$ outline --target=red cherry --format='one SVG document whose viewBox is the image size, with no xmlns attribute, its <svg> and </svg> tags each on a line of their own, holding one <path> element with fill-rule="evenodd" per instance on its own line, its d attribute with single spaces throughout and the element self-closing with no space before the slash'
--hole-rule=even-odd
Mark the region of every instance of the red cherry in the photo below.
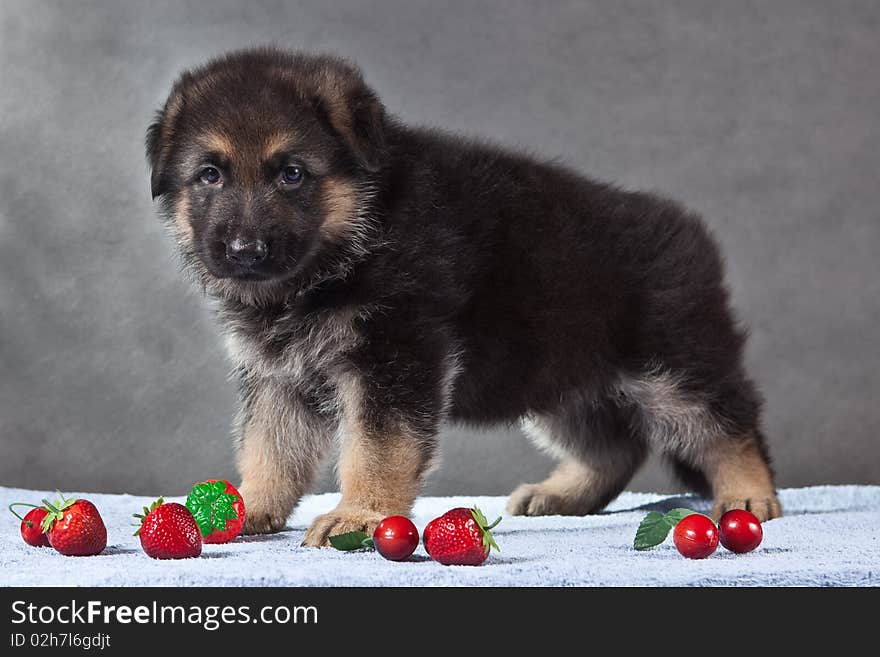
<svg viewBox="0 0 880 657">
<path fill-rule="evenodd" d="M 719 540 L 718 531 L 713 521 L 705 515 L 695 513 L 685 517 L 675 527 L 673 535 L 674 543 L 679 552 L 687 558 L 694 559 L 706 558 L 714 552 L 717 547 Z"/>
<path fill-rule="evenodd" d="M 21 523 L 20 529 L 22 537 L 27 544 L 36 547 L 50 547 L 50 545 L 47 534 L 42 531 L 41 525 L 47 512 L 44 508 L 34 508 L 25 515 Z"/>
<path fill-rule="evenodd" d="M 407 517 L 397 515 L 385 518 L 378 525 L 373 534 L 374 548 L 386 559 L 394 561 L 400 561 L 409 557 L 415 550 L 419 542 L 419 534 L 417 528 Z"/>
<path fill-rule="evenodd" d="M 752 551 L 762 542 L 763 532 L 760 522 L 756 516 L 747 511 L 739 509 L 727 511 L 721 518 L 719 524 L 721 544 L 727 549 L 736 553 L 746 553 Z"/>
</svg>

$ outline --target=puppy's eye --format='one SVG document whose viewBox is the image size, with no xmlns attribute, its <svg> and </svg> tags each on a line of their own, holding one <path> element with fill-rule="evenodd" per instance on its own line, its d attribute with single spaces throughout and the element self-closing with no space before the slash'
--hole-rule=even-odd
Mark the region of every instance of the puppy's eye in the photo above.
<svg viewBox="0 0 880 657">
<path fill-rule="evenodd" d="M 281 183 L 288 186 L 297 186 L 302 182 L 304 175 L 303 169 L 299 166 L 295 165 L 287 165 L 282 170 L 280 178 Z"/>
<path fill-rule="evenodd" d="M 221 180 L 221 173 L 216 167 L 210 166 L 205 166 L 200 172 L 199 176 L 202 183 L 209 185 L 217 185 Z"/>
</svg>

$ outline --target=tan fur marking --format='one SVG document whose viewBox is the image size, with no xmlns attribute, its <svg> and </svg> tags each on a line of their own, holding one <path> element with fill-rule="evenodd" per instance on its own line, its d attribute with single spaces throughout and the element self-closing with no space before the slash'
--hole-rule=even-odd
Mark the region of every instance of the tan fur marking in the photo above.
<svg viewBox="0 0 880 657">
<path fill-rule="evenodd" d="M 291 147 L 294 142 L 294 136 L 287 132 L 278 132 L 270 135 L 266 140 L 263 147 L 263 159 L 268 160 L 278 153 Z"/>
<path fill-rule="evenodd" d="M 228 136 L 222 133 L 216 132 L 207 132 L 198 136 L 196 140 L 200 145 L 208 150 L 218 152 L 224 155 L 228 158 L 232 158 L 236 152 L 232 142 Z"/>
<path fill-rule="evenodd" d="M 421 480 L 427 465 L 415 437 L 402 430 L 399 434 L 379 437 L 356 433 L 345 438 L 338 466 L 343 498 L 334 510 L 317 518 L 307 532 L 303 544 L 316 547 L 329 545 L 328 536 L 351 531 L 363 531 L 370 534 L 384 517 L 392 515 L 408 515 L 420 488 Z"/>
<path fill-rule="evenodd" d="M 246 524 L 244 530 L 246 534 L 273 532 L 282 529 L 289 513 L 303 492 L 294 489 L 292 476 L 273 457 L 273 451 L 265 436 L 257 434 L 255 429 L 251 429 L 239 453 L 238 467 L 242 480 L 240 491 L 246 506 Z"/>
<path fill-rule="evenodd" d="M 352 403 L 359 400 L 359 389 L 351 382 L 344 384 L 340 392 L 345 409 L 342 427 L 342 447 L 337 468 L 343 498 L 334 510 L 317 518 L 305 535 L 303 545 L 318 547 L 329 545 L 328 536 L 351 531 L 362 531 L 371 534 L 380 520 L 390 515 L 409 515 L 423 478 L 432 464 L 419 444 L 419 439 L 402 426 L 392 433 L 377 435 L 370 433 L 360 420 Z"/>
<path fill-rule="evenodd" d="M 351 124 L 350 107 L 342 100 L 331 98 L 328 104 L 328 109 L 331 121 L 336 130 L 341 134 L 348 144 L 356 144 L 355 137 Z"/>
<path fill-rule="evenodd" d="M 358 432 L 347 438 L 340 456 L 338 467 L 343 494 L 342 504 L 372 510 L 390 515 L 397 514 L 405 515 L 409 513 L 420 488 L 420 481 L 424 468 L 424 459 L 416 438 L 401 430 L 398 435 L 377 437 Z"/>
<path fill-rule="evenodd" d="M 351 183 L 339 178 L 328 178 L 323 182 L 322 193 L 324 212 L 324 220 L 321 227 L 322 233 L 327 237 L 334 238 L 345 234 L 356 216 L 357 200 L 357 191 Z"/>
<path fill-rule="evenodd" d="M 190 222 L 190 200 L 187 192 L 183 190 L 176 202 L 173 214 L 173 218 L 178 239 L 185 240 L 191 244 L 194 235 L 192 226 Z"/>
<path fill-rule="evenodd" d="M 712 515 L 717 519 L 728 510 L 737 508 L 749 510 L 762 521 L 781 516 L 783 511 L 777 498 L 770 470 L 761 454 L 756 441 L 752 436 L 738 438 L 732 437 L 718 438 L 705 448 L 704 459 L 706 474 L 711 484 L 715 500 Z"/>
<path fill-rule="evenodd" d="M 541 515 L 582 515 L 589 511 L 594 497 L 594 491 L 604 491 L 606 486 L 602 473 L 575 459 L 569 458 L 563 460 L 546 480 L 536 484 L 523 484 L 513 491 L 507 503 L 507 511 L 512 515 L 536 516 Z"/>
<path fill-rule="evenodd" d="M 317 94 L 322 100 L 327 111 L 330 121 L 334 128 L 358 154 L 361 147 L 353 125 L 353 110 L 351 98 L 354 90 L 351 86 L 351 81 L 344 77 L 340 77 L 335 71 L 325 71 L 317 81 Z"/>
<path fill-rule="evenodd" d="M 333 429 L 318 421 L 314 415 L 294 401 L 290 389 L 266 378 L 258 387 L 248 405 L 248 421 L 239 420 L 241 437 L 237 461 L 242 480 L 240 490 L 246 506 L 246 518 L 245 533 L 264 533 L 281 530 L 287 518 L 311 482 L 321 458 L 332 441 Z"/>
<path fill-rule="evenodd" d="M 347 102 L 348 90 L 335 71 L 323 71 L 317 82 L 317 90 L 327 109 L 330 120 L 334 127 L 347 141 L 351 142 L 353 135 L 351 129 L 351 108 Z"/>
</svg>

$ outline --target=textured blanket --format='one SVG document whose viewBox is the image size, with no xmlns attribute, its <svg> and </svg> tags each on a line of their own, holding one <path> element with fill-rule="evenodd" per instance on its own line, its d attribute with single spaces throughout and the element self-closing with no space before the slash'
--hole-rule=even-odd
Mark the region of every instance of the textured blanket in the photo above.
<svg viewBox="0 0 880 657">
<path fill-rule="evenodd" d="M 132 532 L 132 514 L 152 500 L 128 495 L 84 494 L 99 507 L 108 529 L 108 546 L 99 557 L 66 558 L 50 548 L 30 548 L 20 538 L 17 520 L 9 513 L 0 522 L 0 585 L 155 586 L 623 586 L 877 586 L 880 582 L 880 486 L 824 486 L 783 490 L 779 493 L 787 516 L 764 524 L 764 542 L 755 552 L 740 556 L 722 549 L 703 561 L 684 560 L 670 541 L 645 553 L 633 551 L 632 542 L 638 524 L 648 511 L 685 507 L 706 511 L 709 503 L 699 498 L 625 492 L 601 514 L 585 517 L 514 518 L 506 516 L 494 532 L 501 550 L 480 567 L 445 567 L 430 560 L 421 545 L 408 563 L 387 562 L 375 553 L 350 553 L 299 547 L 305 530 L 313 517 L 332 508 L 339 497 L 335 493 L 305 497 L 283 532 L 274 535 L 242 537 L 227 545 L 206 545 L 201 558 L 176 561 L 157 561 L 145 556 Z M 479 505 L 490 519 L 504 512 L 504 497 L 421 497 L 414 510 L 414 519 L 420 530 L 431 519 L 454 506 Z M 12 501 L 37 501 L 49 493 L 0 487 L 0 502 L 4 507 Z"/>
</svg>

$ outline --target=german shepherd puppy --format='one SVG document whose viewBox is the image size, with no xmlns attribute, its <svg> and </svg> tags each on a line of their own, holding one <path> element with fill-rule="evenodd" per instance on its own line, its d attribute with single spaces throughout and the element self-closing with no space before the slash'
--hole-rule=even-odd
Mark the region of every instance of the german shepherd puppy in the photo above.
<svg viewBox="0 0 880 657">
<path fill-rule="evenodd" d="M 342 59 L 269 49 L 238 51 L 181 75 L 146 138 L 152 189 L 189 272 L 217 303 L 221 326 L 240 381 L 241 409 L 237 422 L 238 458 L 249 533 L 279 531 L 310 484 L 318 464 L 338 436 L 341 503 L 311 524 L 303 544 L 322 547 L 333 533 L 372 529 L 383 516 L 408 513 L 435 458 L 438 428 L 443 420 L 484 424 L 521 422 L 530 436 L 561 461 L 547 480 L 515 489 L 507 507 L 515 515 L 587 514 L 599 511 L 624 488 L 653 446 L 667 456 L 685 483 L 714 495 L 714 517 L 731 508 L 747 508 L 763 521 L 781 515 L 760 423 L 760 399 L 742 364 L 744 337 L 731 314 L 718 248 L 697 216 L 669 200 L 591 180 L 569 169 L 440 131 L 406 126 L 389 114 L 356 67 Z"/>
</svg>

